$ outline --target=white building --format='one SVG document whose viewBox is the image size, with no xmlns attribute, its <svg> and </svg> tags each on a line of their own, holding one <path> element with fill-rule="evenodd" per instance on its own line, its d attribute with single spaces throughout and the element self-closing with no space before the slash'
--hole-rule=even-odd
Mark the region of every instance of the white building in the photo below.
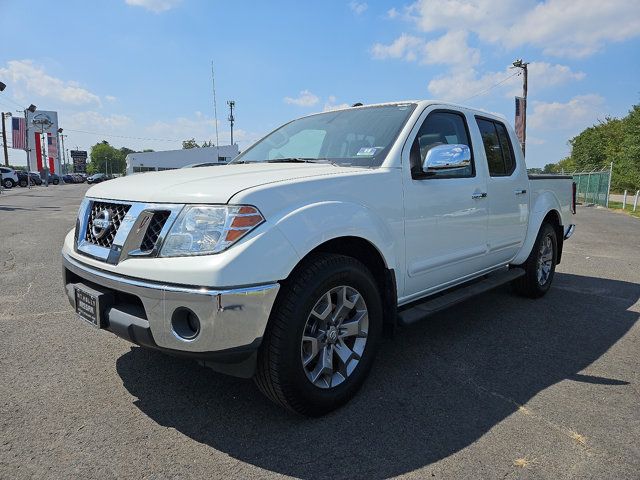
<svg viewBox="0 0 640 480">
<path fill-rule="evenodd" d="M 227 146 L 195 148 L 154 152 L 149 152 L 131 153 L 126 156 L 126 175 L 137 173 L 152 171 L 160 171 L 180 168 L 188 165 L 206 163 L 227 163 L 239 154 L 238 145 L 225 145 Z"/>
</svg>

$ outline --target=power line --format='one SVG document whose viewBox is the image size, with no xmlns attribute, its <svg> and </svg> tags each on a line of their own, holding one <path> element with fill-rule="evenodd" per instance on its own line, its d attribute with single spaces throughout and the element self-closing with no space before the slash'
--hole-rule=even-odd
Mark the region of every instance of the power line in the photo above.
<svg viewBox="0 0 640 480">
<path fill-rule="evenodd" d="M 10 97 L 6 96 L 3 96 L 2 98 L 3 100 L 7 100 L 14 104 L 15 105 L 21 109 L 19 110 L 23 110 L 25 109 L 24 105 L 21 104 L 17 102 Z"/>
<path fill-rule="evenodd" d="M 521 74 L 521 72 L 515 72 L 497 83 L 485 89 L 480 91 L 469 97 L 461 101 L 461 102 L 465 102 L 471 99 L 486 93 L 496 87 L 502 84 L 513 77 Z"/>
</svg>

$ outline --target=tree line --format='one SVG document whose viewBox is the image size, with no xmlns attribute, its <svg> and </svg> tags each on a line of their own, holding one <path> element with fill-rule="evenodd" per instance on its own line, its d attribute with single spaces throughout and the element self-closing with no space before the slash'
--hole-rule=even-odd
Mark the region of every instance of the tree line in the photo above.
<svg viewBox="0 0 640 480">
<path fill-rule="evenodd" d="M 138 151 L 125 147 L 117 148 L 111 145 L 105 140 L 104 140 L 92 146 L 90 150 L 90 160 L 87 166 L 87 173 L 92 174 L 96 173 L 117 174 L 121 175 L 125 173 L 126 169 L 126 156 L 131 153 L 137 153 Z M 199 145 L 194 138 L 182 141 L 183 149 L 197 148 L 214 146 L 213 141 L 206 141 Z M 155 150 L 149 149 L 145 149 L 141 152 L 152 152 Z"/>
<path fill-rule="evenodd" d="M 543 173 L 568 173 L 588 171 L 606 168 L 613 162 L 613 170 L 611 182 L 612 191 L 635 190 L 640 189 L 640 105 L 634 105 L 626 116 L 622 118 L 607 118 L 595 125 L 584 130 L 578 135 L 570 140 L 571 152 L 570 156 L 555 164 L 548 164 L 543 168 Z"/>
</svg>

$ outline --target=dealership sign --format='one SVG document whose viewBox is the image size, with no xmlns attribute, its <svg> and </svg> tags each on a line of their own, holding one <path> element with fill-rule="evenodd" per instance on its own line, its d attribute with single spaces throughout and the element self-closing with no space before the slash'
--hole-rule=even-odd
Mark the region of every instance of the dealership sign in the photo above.
<svg viewBox="0 0 640 480">
<path fill-rule="evenodd" d="M 87 155 L 87 151 L 71 150 L 70 155 L 73 161 L 73 169 L 74 173 L 85 173 L 86 171 Z"/>
</svg>

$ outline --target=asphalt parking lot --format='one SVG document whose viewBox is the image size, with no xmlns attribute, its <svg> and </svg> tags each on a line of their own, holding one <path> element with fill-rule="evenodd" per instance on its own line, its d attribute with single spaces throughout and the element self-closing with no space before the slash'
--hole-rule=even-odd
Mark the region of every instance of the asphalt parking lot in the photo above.
<svg viewBox="0 0 640 480">
<path fill-rule="evenodd" d="M 576 217 L 577 231 L 566 247 L 550 294 L 537 301 L 517 297 L 506 287 L 461 304 L 422 323 L 400 330 L 393 339 L 385 340 L 372 373 L 359 395 L 344 408 L 320 419 L 297 418 L 270 404 L 250 381 L 226 377 L 192 363 L 138 348 L 104 331 L 96 331 L 76 319 L 62 290 L 59 253 L 64 234 L 72 228 L 85 184 L 8 191 L 0 196 L 0 478 L 268 478 L 286 476 L 309 478 L 595 478 L 640 478 L 640 220 L 596 208 L 580 208 Z"/>
</svg>

